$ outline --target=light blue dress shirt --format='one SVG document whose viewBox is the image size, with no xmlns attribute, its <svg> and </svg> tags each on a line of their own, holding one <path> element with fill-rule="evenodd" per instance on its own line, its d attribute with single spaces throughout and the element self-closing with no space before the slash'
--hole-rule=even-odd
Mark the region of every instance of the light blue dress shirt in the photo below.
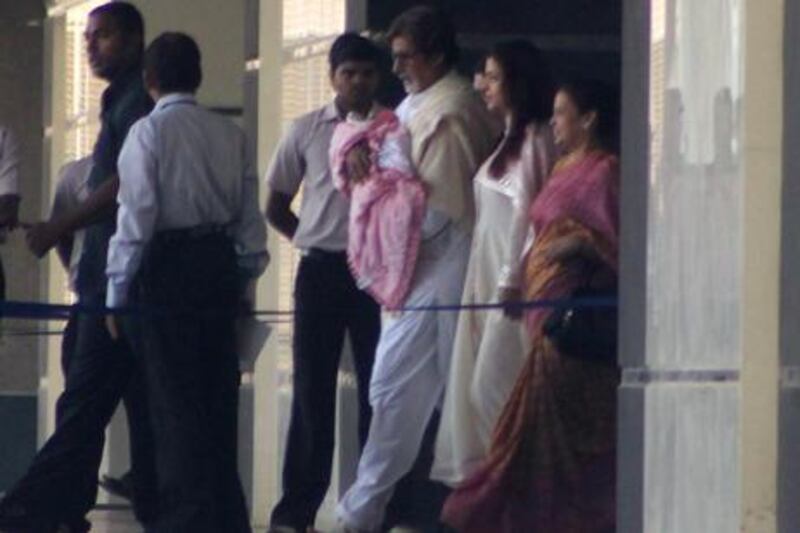
<svg viewBox="0 0 800 533">
<path fill-rule="evenodd" d="M 107 266 L 108 283 L 106 305 L 113 308 L 125 306 L 130 285 L 140 265 L 145 247 L 157 231 L 187 228 L 212 224 L 229 225 L 239 259 L 239 265 L 248 277 L 257 277 L 265 269 L 269 259 L 266 248 L 266 225 L 258 203 L 258 178 L 246 149 L 245 136 L 241 129 L 229 120 L 197 105 L 193 95 L 175 93 L 161 97 L 152 112 L 132 126 L 122 148 L 118 161 L 120 184 L 116 232 L 110 241 Z"/>
</svg>

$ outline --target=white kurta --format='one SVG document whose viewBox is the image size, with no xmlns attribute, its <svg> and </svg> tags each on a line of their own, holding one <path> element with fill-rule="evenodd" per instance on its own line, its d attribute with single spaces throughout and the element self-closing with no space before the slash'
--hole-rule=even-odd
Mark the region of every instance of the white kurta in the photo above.
<svg viewBox="0 0 800 533">
<path fill-rule="evenodd" d="M 431 477 L 451 485 L 456 485 L 471 474 L 486 455 L 494 427 L 513 387 L 520 369 L 531 347 L 523 322 L 505 317 L 501 309 L 488 310 L 462 310 L 458 322 L 444 407 L 436 445 L 436 453 Z M 477 218 L 462 299 L 463 304 L 477 304 L 497 301 L 501 288 L 518 286 L 523 260 L 533 241 L 533 234 L 528 214 L 530 204 L 550 169 L 554 149 L 548 127 L 530 131 L 519 160 L 510 163 L 504 175 L 498 178 L 490 176 L 489 167 L 493 157 L 485 162 L 476 176 L 474 184 Z"/>
<path fill-rule="evenodd" d="M 412 95 L 398 110 L 398 115 L 410 131 L 412 138 L 412 158 L 420 176 L 429 187 L 428 212 L 423 229 L 423 239 L 406 307 L 422 307 L 451 305 L 460 301 L 469 253 L 474 208 L 469 186 L 479 164 L 489 153 L 494 130 L 485 108 L 466 82 L 451 73 L 423 93 Z M 369 436 L 358 465 L 357 479 L 338 504 L 337 515 L 346 526 L 367 531 L 378 531 L 396 482 L 411 468 L 418 453 L 425 430 L 434 410 L 441 402 L 449 371 L 449 364 L 458 316 L 456 311 L 405 311 L 383 322 L 370 387 L 370 400 L 373 410 Z"/>
</svg>

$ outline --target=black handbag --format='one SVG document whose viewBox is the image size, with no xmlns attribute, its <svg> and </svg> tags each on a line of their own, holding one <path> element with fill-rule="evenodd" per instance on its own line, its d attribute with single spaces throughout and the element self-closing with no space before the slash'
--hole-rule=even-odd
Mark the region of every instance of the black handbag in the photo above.
<svg viewBox="0 0 800 533">
<path fill-rule="evenodd" d="M 551 341 L 560 353 L 569 357 L 612 364 L 616 364 L 617 356 L 617 306 L 574 306 L 572 307 L 560 307 L 553 310 L 543 325 L 543 332 Z M 571 297 L 577 299 L 601 299 L 616 298 L 617 294 L 616 287 L 599 289 L 586 285 L 575 290 Z"/>
</svg>

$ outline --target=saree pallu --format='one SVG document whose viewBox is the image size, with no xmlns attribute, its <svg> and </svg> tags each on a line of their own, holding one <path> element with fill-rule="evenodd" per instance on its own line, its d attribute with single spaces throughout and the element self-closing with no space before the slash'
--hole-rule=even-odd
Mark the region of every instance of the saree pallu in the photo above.
<svg viewBox="0 0 800 533">
<path fill-rule="evenodd" d="M 477 473 L 455 490 L 446 503 L 442 517 L 445 523 L 463 533 L 600 533 L 613 532 L 615 527 L 616 390 L 619 382 L 617 366 L 562 356 L 541 330 L 550 310 L 531 312 L 527 318 L 533 340 L 533 347 L 495 430 L 489 457 Z M 601 271 L 601 278 L 616 280 L 616 244 L 573 218 L 564 218 L 548 225 L 540 235 L 526 263 L 526 300 L 568 297 L 575 288 L 585 285 Z M 566 240 L 580 243 L 580 253 L 566 260 L 553 258 Z"/>
</svg>

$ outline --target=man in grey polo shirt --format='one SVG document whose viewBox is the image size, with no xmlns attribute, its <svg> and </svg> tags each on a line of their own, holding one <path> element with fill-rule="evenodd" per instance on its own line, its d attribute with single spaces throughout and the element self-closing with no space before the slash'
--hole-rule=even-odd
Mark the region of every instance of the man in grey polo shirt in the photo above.
<svg viewBox="0 0 800 533">
<path fill-rule="evenodd" d="M 351 110 L 366 114 L 371 108 L 379 80 L 380 51 L 368 40 L 354 34 L 345 34 L 334 42 L 329 55 L 331 81 L 336 94 L 334 101 L 297 119 L 280 143 L 267 173 L 270 194 L 267 205 L 268 222 L 302 251 L 302 255 L 295 283 L 293 358 L 294 363 L 292 412 L 283 469 L 283 496 L 271 515 L 271 532 L 304 533 L 313 526 L 316 513 L 328 488 L 333 453 L 337 374 L 345 333 L 349 334 L 353 352 L 358 385 L 359 411 L 359 436 L 362 446 L 368 433 L 370 410 L 367 393 L 380 327 L 379 307 L 370 296 L 358 288 L 349 270 L 346 256 L 349 203 L 333 186 L 328 160 L 329 145 L 335 127 Z M 302 183 L 304 187 L 299 214 L 292 212 L 290 205 Z"/>
</svg>

